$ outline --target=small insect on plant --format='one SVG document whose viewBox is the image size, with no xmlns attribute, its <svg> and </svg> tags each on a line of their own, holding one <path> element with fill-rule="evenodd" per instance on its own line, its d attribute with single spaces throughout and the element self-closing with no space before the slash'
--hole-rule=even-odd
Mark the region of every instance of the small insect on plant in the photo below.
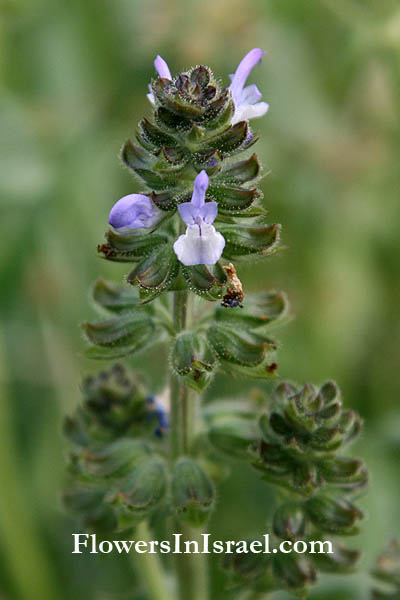
<svg viewBox="0 0 400 600">
<path fill-rule="evenodd" d="M 242 284 L 240 280 L 237 275 L 236 269 L 232 263 L 228 263 L 230 264 L 222 267 L 225 271 L 227 275 L 229 283 L 226 294 L 223 296 L 221 306 L 233 308 L 238 307 L 243 308 L 244 293 Z"/>
</svg>

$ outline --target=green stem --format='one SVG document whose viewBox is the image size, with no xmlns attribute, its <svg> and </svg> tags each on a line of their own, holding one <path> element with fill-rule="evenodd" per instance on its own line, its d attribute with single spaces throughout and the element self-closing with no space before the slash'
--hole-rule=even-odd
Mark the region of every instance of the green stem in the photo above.
<svg viewBox="0 0 400 600">
<path fill-rule="evenodd" d="M 180 383 L 179 378 L 172 372 L 170 384 L 170 416 L 171 426 L 170 430 L 172 459 L 188 452 L 188 412 L 187 408 L 188 402 L 188 392 L 186 387 Z M 186 324 L 188 291 L 178 291 L 174 292 L 173 311 L 173 319 L 175 332 L 178 333 L 184 329 Z"/>
<path fill-rule="evenodd" d="M 178 600 L 208 600 L 209 596 L 208 589 L 209 585 L 207 560 L 206 555 L 200 554 L 177 554 L 175 558 L 176 569 L 178 581 L 178 592 L 179 590 Z M 175 520 L 175 528 L 174 533 L 182 533 L 182 544 L 186 541 L 197 541 L 201 549 L 202 541 L 201 535 L 204 531 L 192 528 L 188 525 Z"/>
<path fill-rule="evenodd" d="M 135 565 L 138 575 L 142 580 L 151 600 L 173 600 L 173 596 L 169 592 L 164 571 L 158 554 L 146 553 L 140 554 L 135 554 Z M 149 542 L 152 538 L 146 521 L 139 523 L 136 529 L 137 539 Z"/>
<path fill-rule="evenodd" d="M 190 453 L 192 437 L 195 429 L 193 421 L 195 416 L 188 388 L 173 374 L 171 377 L 170 388 L 171 422 L 170 430 L 171 442 L 171 452 L 173 460 Z M 208 600 L 208 573 L 206 556 L 201 554 L 180 554 L 175 556 L 179 595 L 179 600 Z M 188 291 L 178 291 L 174 293 L 173 314 L 175 330 L 177 334 L 186 327 L 188 296 Z M 201 531 L 195 529 L 174 519 L 174 533 L 181 533 L 183 540 L 195 540 L 201 542 Z"/>
</svg>

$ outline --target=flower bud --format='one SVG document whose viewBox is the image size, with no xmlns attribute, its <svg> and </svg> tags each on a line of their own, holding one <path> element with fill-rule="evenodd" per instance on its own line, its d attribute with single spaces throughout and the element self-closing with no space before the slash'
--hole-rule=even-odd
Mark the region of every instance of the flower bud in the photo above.
<svg viewBox="0 0 400 600">
<path fill-rule="evenodd" d="M 149 450 L 143 442 L 138 441 L 127 438 L 121 438 L 110 444 L 97 447 L 98 448 L 88 449 L 81 453 L 80 460 L 83 472 L 89 476 L 98 477 L 120 477 L 129 473 L 132 469 L 134 464 L 138 462 L 140 459 L 149 454 Z"/>
<path fill-rule="evenodd" d="M 248 582 L 252 582 L 265 575 L 271 562 L 271 558 L 268 554 L 261 552 L 239 552 L 235 551 L 231 554 L 225 554 L 222 561 L 222 567 L 229 572 L 233 581 L 239 583 Z M 249 548 L 254 541 L 263 545 L 264 545 L 264 541 L 250 539 L 246 541 Z"/>
<path fill-rule="evenodd" d="M 286 503 L 279 507 L 275 513 L 273 519 L 273 532 L 279 537 L 283 539 L 294 540 L 300 538 L 305 534 L 306 521 L 304 512 L 298 504 L 294 503 Z"/>
<path fill-rule="evenodd" d="M 229 180 L 233 180 L 236 183 L 245 183 L 249 182 L 258 177 L 261 171 L 261 167 L 256 154 L 254 154 L 249 158 L 244 160 L 236 163 L 225 168 L 220 176 Z"/>
<path fill-rule="evenodd" d="M 85 402 L 85 406 L 92 412 L 100 415 L 109 411 L 112 407 L 116 405 L 120 406 L 126 404 L 137 391 L 137 383 L 132 373 L 128 371 L 121 365 L 116 364 L 106 371 L 102 371 L 95 376 L 90 376 L 85 379 L 83 383 L 83 391 Z"/>
<path fill-rule="evenodd" d="M 289 554 L 278 553 L 273 558 L 273 570 L 277 580 L 289 588 L 299 589 L 299 590 L 316 581 L 316 572 L 311 562 L 307 558 L 299 556 L 293 553 Z"/>
<path fill-rule="evenodd" d="M 339 456 L 329 460 L 321 461 L 320 468 L 322 475 L 326 482 L 337 485 L 342 488 L 351 489 L 360 489 L 365 487 L 368 483 L 368 472 L 363 462 L 357 459 Z"/>
<path fill-rule="evenodd" d="M 259 255 L 266 256 L 271 254 L 276 251 L 280 238 L 281 226 L 278 224 L 268 225 L 240 225 L 242 226 L 226 224 L 219 228 L 226 241 L 226 245 L 224 251 L 224 257 L 233 261 L 238 257 L 253 255 Z"/>
<path fill-rule="evenodd" d="M 105 454 L 111 453 L 114 457 L 121 443 L 120 454 L 120 460 L 124 461 L 127 456 L 123 448 L 125 444 L 129 455 L 129 446 L 132 450 L 140 445 L 137 440 L 141 435 L 152 436 L 155 432 L 159 433 L 159 427 L 164 431 L 167 427 L 167 416 L 157 404 L 157 402 L 151 401 L 137 375 L 118 364 L 114 364 L 110 369 L 102 371 L 97 375 L 88 377 L 83 382 L 84 403 L 78 407 L 74 415 L 65 419 L 64 426 L 64 433 L 76 448 L 74 452 L 75 466 L 82 467 L 84 471 L 92 468 L 96 471 L 105 460 Z M 114 446 L 106 446 L 106 444 L 119 440 Z"/>
<path fill-rule="evenodd" d="M 153 336 L 155 330 L 155 326 L 153 321 L 147 313 L 137 311 L 133 313 L 129 313 L 100 322 L 91 323 L 87 322 L 82 325 L 84 331 L 88 341 L 96 346 L 100 346 L 100 352 L 97 351 L 96 347 L 90 348 L 87 353 L 90 358 L 106 358 L 124 356 L 142 349 L 149 343 Z"/>
<path fill-rule="evenodd" d="M 227 282 L 227 277 L 225 271 L 218 262 L 213 265 L 206 265 L 202 264 L 191 266 L 182 265 L 182 273 L 187 284 L 191 291 L 205 299 L 210 301 L 214 301 L 221 298 Z"/>
<path fill-rule="evenodd" d="M 319 390 L 311 384 L 307 384 L 297 392 L 293 386 L 285 383 L 279 385 L 275 394 L 275 403 L 276 411 L 265 416 L 260 424 L 266 440 L 270 439 L 270 430 L 282 438 L 282 444 L 295 446 L 301 451 L 315 451 L 315 455 L 322 452 L 331 454 L 358 435 L 361 423 L 358 415 L 353 411 L 343 409 L 340 399 L 340 393 L 335 383 L 328 382 Z"/>
<path fill-rule="evenodd" d="M 165 495 L 166 487 L 166 474 L 164 464 L 158 457 L 148 457 L 141 460 L 135 467 L 131 474 L 121 485 L 117 492 L 111 495 L 110 501 L 117 505 L 122 504 L 124 508 L 132 512 L 137 518 L 142 518 L 149 514 L 158 505 Z"/>
<path fill-rule="evenodd" d="M 90 447 L 99 443 L 99 439 L 102 443 L 124 435 L 127 429 L 131 427 L 133 421 L 141 420 L 144 412 L 144 396 L 142 387 L 133 373 L 118 364 L 114 364 L 110 369 L 101 371 L 96 376 L 87 376 L 83 382 L 82 389 L 84 397 L 83 405 L 78 408 L 73 416 L 67 417 L 64 423 L 64 433 L 73 444 L 82 447 Z"/>
<path fill-rule="evenodd" d="M 176 337 L 171 356 L 172 364 L 175 371 L 178 375 L 185 378 L 186 384 L 196 391 L 199 392 L 203 391 L 211 380 L 213 370 L 216 364 L 216 358 L 205 338 L 194 333 L 188 332 L 184 332 Z"/>
<path fill-rule="evenodd" d="M 332 546 L 333 553 L 322 553 L 317 552 L 313 557 L 313 561 L 316 566 L 323 571 L 334 573 L 346 573 L 352 571 L 360 557 L 360 551 L 348 548 L 340 543 L 333 543 Z"/>
<path fill-rule="evenodd" d="M 263 338 L 253 333 L 238 329 L 234 329 L 225 325 L 215 324 L 207 333 L 209 342 L 220 359 L 225 362 L 246 367 L 253 367 L 263 362 L 268 349 L 268 345 Z"/>
<path fill-rule="evenodd" d="M 126 311 L 130 311 L 138 307 L 139 303 L 139 299 L 135 290 L 126 286 L 122 286 L 99 278 L 93 286 L 92 295 L 93 300 L 98 307 L 110 313 L 118 314 Z"/>
<path fill-rule="evenodd" d="M 142 292 L 152 294 L 152 299 L 169 287 L 176 278 L 179 272 L 179 265 L 174 252 L 169 244 L 164 244 L 157 247 L 152 253 L 148 255 L 128 274 L 127 279 L 128 283 L 133 284 L 138 284 Z"/>
<path fill-rule="evenodd" d="M 106 243 L 98 245 L 98 251 L 104 258 L 113 262 L 134 263 L 141 260 L 154 250 L 162 246 L 166 246 L 166 239 L 161 235 L 155 234 L 149 235 L 136 232 L 117 232 L 113 230 L 109 230 L 106 235 Z"/>
<path fill-rule="evenodd" d="M 91 486 L 87 485 L 71 488 L 63 493 L 62 500 L 66 510 L 78 517 L 80 524 L 80 528 L 84 531 L 92 531 L 101 535 L 108 535 L 116 530 L 117 524 L 117 519 L 111 507 L 104 502 L 105 490 L 96 486 Z"/>
<path fill-rule="evenodd" d="M 193 459 L 184 457 L 177 462 L 174 467 L 172 479 L 172 502 L 180 518 L 194 527 L 200 527 L 206 522 L 209 517 L 213 507 L 215 499 L 215 492 L 214 485 L 202 469 Z"/>
<path fill-rule="evenodd" d="M 343 499 L 334 499 L 323 495 L 319 495 L 309 499 L 305 505 L 308 515 L 311 520 L 321 531 L 345 535 L 355 535 L 360 531 L 355 523 L 363 517 L 362 512 L 354 505 L 347 500 Z"/>
<path fill-rule="evenodd" d="M 377 559 L 375 567 L 372 572 L 377 584 L 382 582 L 385 586 L 385 591 L 381 590 L 380 585 L 372 590 L 372 600 L 398 600 L 400 593 L 400 545 L 397 539 L 392 539 L 384 550 Z"/>
</svg>

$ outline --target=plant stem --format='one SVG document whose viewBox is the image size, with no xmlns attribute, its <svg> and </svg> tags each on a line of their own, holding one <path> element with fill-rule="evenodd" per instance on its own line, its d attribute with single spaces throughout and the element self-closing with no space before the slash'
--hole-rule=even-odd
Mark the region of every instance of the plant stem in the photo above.
<svg viewBox="0 0 400 600">
<path fill-rule="evenodd" d="M 178 582 L 178 600 L 208 600 L 209 596 L 208 587 L 209 587 L 208 570 L 206 555 L 202 554 L 183 554 L 175 555 L 175 560 Z M 186 541 L 197 541 L 201 552 L 202 546 L 202 530 L 191 528 L 189 525 L 181 523 L 175 520 L 175 532 L 182 534 L 182 544 Z"/>
<path fill-rule="evenodd" d="M 146 553 L 135 555 L 135 564 L 138 574 L 142 580 L 151 600 L 173 600 L 173 596 L 169 592 L 164 571 L 158 554 Z M 146 520 L 137 525 L 136 533 L 137 539 L 149 542 L 152 538 Z"/>
<path fill-rule="evenodd" d="M 171 452 L 173 460 L 190 453 L 191 445 L 191 438 L 194 432 L 194 425 L 193 420 L 195 415 L 188 388 L 180 381 L 176 375 L 172 374 L 170 386 L 171 420 L 170 434 L 171 438 Z M 206 556 L 202 554 L 183 554 L 176 555 L 176 566 L 179 595 L 179 600 L 208 600 L 208 574 Z M 177 334 L 186 327 L 188 296 L 188 291 L 174 291 L 173 315 L 175 330 Z M 201 531 L 193 528 L 174 519 L 174 533 L 181 533 L 183 542 L 187 540 L 198 541 L 201 550 L 202 544 Z"/>
<path fill-rule="evenodd" d="M 172 458 L 175 459 L 179 456 L 188 452 L 189 439 L 188 430 L 189 432 L 188 415 L 188 391 L 186 387 L 180 383 L 179 379 L 175 374 L 171 374 L 170 388 L 171 430 L 170 429 Z M 177 334 L 184 329 L 186 325 L 188 291 L 178 291 L 174 292 L 173 311 L 173 319 L 175 331 Z"/>
</svg>

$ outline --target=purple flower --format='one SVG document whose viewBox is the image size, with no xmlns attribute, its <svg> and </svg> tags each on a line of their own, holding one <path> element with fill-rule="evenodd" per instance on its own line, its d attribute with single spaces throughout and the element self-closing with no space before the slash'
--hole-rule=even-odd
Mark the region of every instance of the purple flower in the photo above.
<svg viewBox="0 0 400 600">
<path fill-rule="evenodd" d="M 246 54 L 238 66 L 234 75 L 231 75 L 231 84 L 229 88 L 231 92 L 235 108 L 235 112 L 232 121 L 232 125 L 240 121 L 263 116 L 268 111 L 269 105 L 265 102 L 260 102 L 262 95 L 258 88 L 254 84 L 244 87 L 246 81 L 254 66 L 261 63 L 261 59 L 265 52 L 258 48 L 255 48 Z"/>
<path fill-rule="evenodd" d="M 167 79 L 172 80 L 172 77 L 167 63 L 161 56 L 157 55 L 156 59 L 154 61 L 154 65 L 159 77 Z M 149 88 L 150 92 L 147 95 L 147 97 L 154 106 L 155 102 L 154 96 L 153 94 L 151 84 L 149 84 Z"/>
<path fill-rule="evenodd" d="M 207 174 L 203 169 L 196 177 L 194 183 L 194 188 L 191 201 L 179 205 L 178 210 L 182 219 L 187 225 L 186 233 L 180 236 L 174 244 L 174 250 L 179 260 L 186 266 L 191 266 L 199 264 L 215 264 L 221 256 L 225 243 L 225 239 L 220 233 L 216 231 L 212 224 L 216 217 L 218 210 L 218 206 L 216 202 L 205 202 L 205 197 L 209 182 Z"/>
<path fill-rule="evenodd" d="M 157 208 L 148 196 L 141 194 L 131 194 L 121 198 L 113 207 L 110 212 L 109 219 L 109 224 L 118 231 L 142 228 L 150 228 L 157 224 L 163 216 L 163 212 Z"/>
</svg>

